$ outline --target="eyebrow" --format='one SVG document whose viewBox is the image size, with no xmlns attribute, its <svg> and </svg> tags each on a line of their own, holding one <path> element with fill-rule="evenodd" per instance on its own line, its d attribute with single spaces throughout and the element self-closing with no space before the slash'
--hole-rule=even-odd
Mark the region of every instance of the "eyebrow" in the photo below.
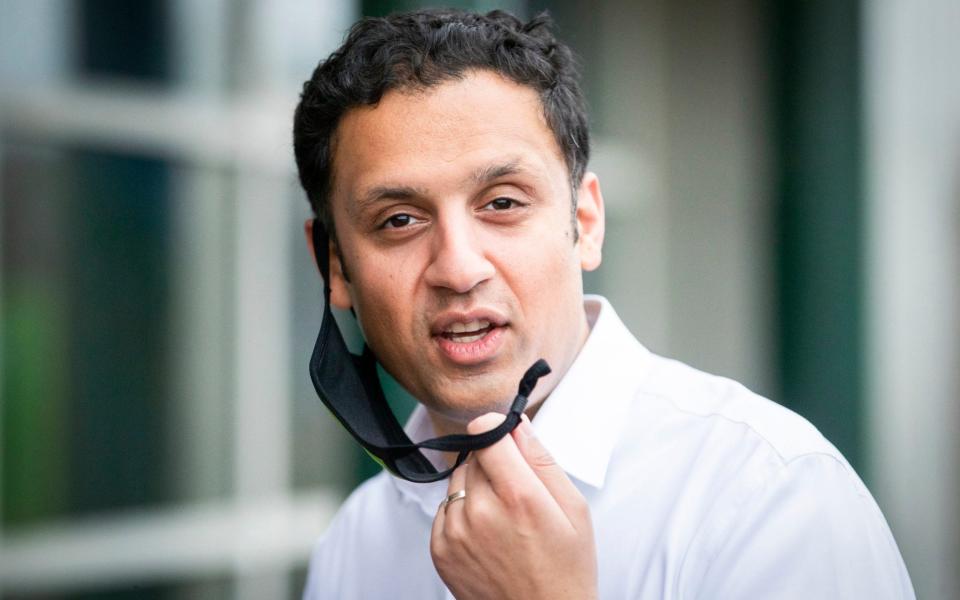
<svg viewBox="0 0 960 600">
<path fill-rule="evenodd" d="M 395 185 L 374 186 L 362 194 L 352 206 L 351 212 L 359 214 L 378 202 L 385 200 L 405 200 L 425 197 L 429 195 L 427 190 L 411 186 Z M 507 162 L 488 165 L 478 169 L 469 177 L 472 182 L 479 185 L 485 184 L 503 177 L 528 172 L 521 165 L 519 159 L 514 159 Z"/>
<path fill-rule="evenodd" d="M 426 196 L 427 193 L 425 189 L 406 186 L 400 186 L 384 185 L 371 188 L 361 195 L 352 206 L 352 212 L 360 213 L 379 201 L 390 199 L 397 200 L 395 199 L 403 200 Z"/>
<path fill-rule="evenodd" d="M 518 174 L 526 171 L 521 166 L 518 158 L 505 163 L 489 165 L 481 168 L 474 172 L 472 178 L 475 183 L 481 184 L 488 183 L 505 176 Z"/>
</svg>

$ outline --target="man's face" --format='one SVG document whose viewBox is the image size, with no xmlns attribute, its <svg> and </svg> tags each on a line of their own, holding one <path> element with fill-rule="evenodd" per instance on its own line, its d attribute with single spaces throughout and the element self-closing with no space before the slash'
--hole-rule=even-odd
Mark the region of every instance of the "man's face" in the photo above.
<svg viewBox="0 0 960 600">
<path fill-rule="evenodd" d="M 541 381 L 535 401 L 549 391 L 574 359 L 589 331 L 582 306 L 582 269 L 599 266 L 603 227 L 602 201 L 596 177 L 589 173 L 580 186 L 576 223 L 572 223 L 569 175 L 557 143 L 547 125 L 536 92 L 483 70 L 423 91 L 388 92 L 376 106 L 353 109 L 344 116 L 336 132 L 331 207 L 339 242 L 331 269 L 332 304 L 355 310 L 367 341 L 386 370 L 429 409 L 439 429 L 456 430 L 472 418 L 490 410 L 504 411 L 514 396 L 521 375 L 537 358 L 545 358 L 555 370 L 550 379 Z M 349 283 L 340 267 L 345 264 Z"/>
</svg>

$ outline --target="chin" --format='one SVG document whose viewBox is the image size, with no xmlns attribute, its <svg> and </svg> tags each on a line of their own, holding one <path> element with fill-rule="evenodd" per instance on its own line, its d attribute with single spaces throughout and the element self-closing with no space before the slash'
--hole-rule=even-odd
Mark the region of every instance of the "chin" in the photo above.
<svg viewBox="0 0 960 600">
<path fill-rule="evenodd" d="M 477 382 L 473 384 L 460 383 L 454 390 L 437 391 L 430 395 L 430 401 L 423 404 L 428 408 L 449 420 L 464 424 L 481 415 L 491 412 L 507 413 L 517 391 L 516 387 L 517 381 L 509 385 L 503 382 L 494 383 L 490 382 L 484 383 Z"/>
</svg>

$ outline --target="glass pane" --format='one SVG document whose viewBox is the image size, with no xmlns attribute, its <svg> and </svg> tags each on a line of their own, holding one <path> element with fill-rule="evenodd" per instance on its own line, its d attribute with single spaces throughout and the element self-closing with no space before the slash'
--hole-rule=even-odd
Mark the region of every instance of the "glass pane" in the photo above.
<svg viewBox="0 0 960 600">
<path fill-rule="evenodd" d="M 69 217 L 62 232 L 67 251 L 65 276 L 69 306 L 67 395 L 70 408 L 70 509 L 77 512 L 99 511 L 116 507 L 157 503 L 168 498 L 165 429 L 167 419 L 169 370 L 166 351 L 169 301 L 169 167 L 162 162 L 151 158 L 79 149 L 70 153 L 75 186 L 64 204 Z"/>
<path fill-rule="evenodd" d="M 63 198 L 66 166 L 63 153 L 37 148 L 22 152 L 6 151 L 0 181 L 3 185 L 0 209 L 2 272 L 2 339 L 3 375 L 0 453 L 2 479 L 2 515 L 4 524 L 20 524 L 65 512 L 68 505 L 69 452 L 67 448 L 68 412 L 67 350 L 68 314 L 65 277 L 67 256 L 64 240 L 56 234 L 63 231 L 65 218 Z"/>
<path fill-rule="evenodd" d="M 6 526 L 24 525 L 54 518 L 227 495 L 231 479 L 229 394 L 232 371 L 229 291 L 231 280 L 228 241 L 230 223 L 223 172 L 191 170 L 153 157 L 85 148 L 59 148 L 18 143 L 5 147 L 0 212 L 3 354 L 2 448 L 2 523 Z M 195 197 L 209 192 L 206 203 Z"/>
<path fill-rule="evenodd" d="M 89 589 L 83 592 L 35 593 L 15 592 L 2 594 L 2 600 L 226 600 L 233 597 L 234 584 L 227 576 L 209 579 L 164 583 L 142 582 Z"/>
<path fill-rule="evenodd" d="M 10 153 L 4 171 L 3 215 L 4 435 L 4 523 L 18 524 L 65 512 L 80 513 L 159 502 L 167 497 L 164 431 L 168 374 L 166 347 L 169 272 L 167 260 L 170 231 L 168 218 L 168 167 L 155 159 L 80 149 L 49 151 Z"/>
<path fill-rule="evenodd" d="M 82 78 L 97 78 L 101 77 L 120 78 L 156 83 L 168 82 L 171 70 L 170 51 L 170 3 L 162 0 L 140 0 L 133 2 L 122 0 L 78 0 L 77 5 L 77 71 Z"/>
</svg>

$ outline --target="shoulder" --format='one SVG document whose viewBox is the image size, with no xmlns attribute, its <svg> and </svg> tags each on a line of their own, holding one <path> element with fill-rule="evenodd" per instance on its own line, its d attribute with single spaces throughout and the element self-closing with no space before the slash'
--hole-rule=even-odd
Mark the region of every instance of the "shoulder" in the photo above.
<svg viewBox="0 0 960 600">
<path fill-rule="evenodd" d="M 853 469 L 838 450 L 806 419 L 784 407 L 752 392 L 734 380 L 705 373 L 675 360 L 651 355 L 633 390 L 628 417 L 621 433 L 612 465 L 620 481 L 628 481 L 644 473 L 664 496 L 688 499 L 687 520 L 717 519 L 718 503 L 740 506 L 769 486 L 785 480 L 803 481 L 817 488 L 817 493 L 827 496 L 835 491 L 817 484 L 818 475 L 825 481 L 839 476 L 855 495 L 869 498 L 869 493 Z"/>
<path fill-rule="evenodd" d="M 430 565 L 429 538 L 432 516 L 426 513 L 416 501 L 401 492 L 393 478 L 384 471 L 360 485 L 344 503 L 317 544 L 312 554 L 304 598 L 311 600 L 391 597 L 400 599 L 430 597 L 443 587 Z"/>
<path fill-rule="evenodd" d="M 653 355 L 646 375 L 640 385 L 636 400 L 655 412 L 659 418 L 675 423 L 683 423 L 694 428 L 701 428 L 715 435 L 738 437 L 742 443 L 752 442 L 758 446 L 757 450 L 767 451 L 786 463 L 805 455 L 816 454 L 846 463 L 839 451 L 807 420 L 787 408 L 751 391 L 739 383 L 727 378 L 706 373 L 678 361 Z"/>
<path fill-rule="evenodd" d="M 316 599 L 352 596 L 349 587 L 355 578 L 359 558 L 373 551 L 376 545 L 371 543 L 376 537 L 375 532 L 390 521 L 385 506 L 396 493 L 384 472 L 366 481 L 353 491 L 341 507 L 315 546 L 312 554 L 304 598 Z"/>
<path fill-rule="evenodd" d="M 632 404 L 636 417 L 648 423 L 643 434 L 669 459 L 671 472 L 661 475 L 672 482 L 676 499 L 689 510 L 679 520 L 689 538 L 681 558 L 682 588 L 722 590 L 721 597 L 850 597 L 911 598 L 912 592 L 904 564 L 883 515 L 860 478 L 839 451 L 808 421 L 786 408 L 756 394 L 733 380 L 704 373 L 677 361 L 654 356 Z"/>
<path fill-rule="evenodd" d="M 739 518 L 733 513 L 774 489 L 780 490 L 779 499 L 793 498 L 809 504 L 814 501 L 835 502 L 837 498 L 860 506 L 846 506 L 851 510 L 874 510 L 883 521 L 868 490 L 847 460 L 810 422 L 787 408 L 754 393 L 733 380 L 705 373 L 675 360 L 654 357 L 635 399 L 633 409 L 645 426 L 644 436 L 661 448 L 669 449 L 672 467 L 683 476 L 677 483 L 681 490 L 691 484 L 711 498 L 702 515 L 718 523 L 720 506 L 730 506 L 729 519 Z"/>
</svg>

